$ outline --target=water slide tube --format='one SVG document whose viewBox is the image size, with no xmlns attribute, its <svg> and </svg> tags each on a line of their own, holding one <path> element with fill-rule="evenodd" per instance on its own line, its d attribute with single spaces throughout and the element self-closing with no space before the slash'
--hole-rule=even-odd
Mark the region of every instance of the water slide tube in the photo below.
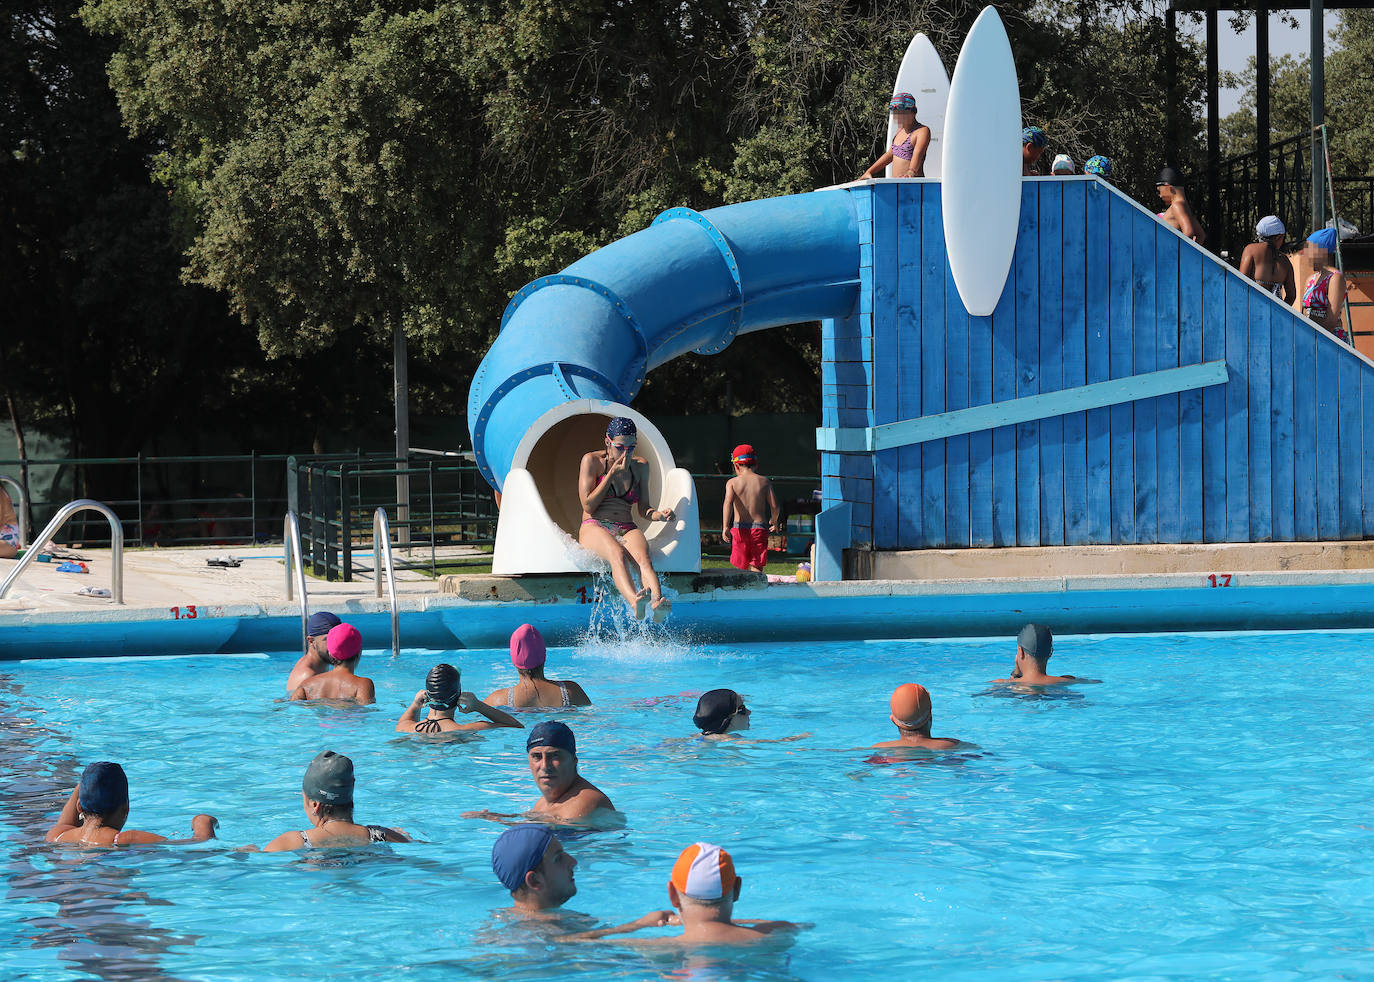
<svg viewBox="0 0 1374 982">
<path fill-rule="evenodd" d="M 645 530 L 656 568 L 666 571 L 700 571 L 700 526 L 695 488 L 688 472 L 676 466 L 661 433 L 629 406 L 650 370 L 684 353 L 715 354 L 740 334 L 788 324 L 849 315 L 859 299 L 859 222 L 849 191 L 834 189 L 731 205 L 702 212 L 677 207 L 660 215 L 650 227 L 589 254 L 559 273 L 531 282 L 514 296 L 503 315 L 500 333 L 475 374 L 469 393 L 468 419 L 477 465 L 502 495 L 492 572 L 500 574 L 572 572 L 590 568 L 589 557 L 569 548 L 580 526 L 581 510 L 576 484 L 581 455 L 601 448 L 607 418 L 621 414 L 635 420 L 640 431 L 636 454 L 649 462 L 649 506 L 675 510 L 675 522 L 650 524 Z"/>
</svg>

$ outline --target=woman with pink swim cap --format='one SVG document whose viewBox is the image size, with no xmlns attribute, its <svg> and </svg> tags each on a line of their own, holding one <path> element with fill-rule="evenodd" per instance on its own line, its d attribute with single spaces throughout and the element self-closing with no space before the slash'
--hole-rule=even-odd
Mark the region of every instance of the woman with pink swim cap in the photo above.
<svg viewBox="0 0 1374 982">
<path fill-rule="evenodd" d="M 520 675 L 515 686 L 497 690 L 484 699 L 488 705 L 506 705 L 515 708 L 563 708 L 591 705 L 591 700 L 576 681 L 545 679 L 544 672 L 546 646 L 541 634 L 532 625 L 523 624 L 512 634 L 510 642 L 511 661 Z"/>
</svg>

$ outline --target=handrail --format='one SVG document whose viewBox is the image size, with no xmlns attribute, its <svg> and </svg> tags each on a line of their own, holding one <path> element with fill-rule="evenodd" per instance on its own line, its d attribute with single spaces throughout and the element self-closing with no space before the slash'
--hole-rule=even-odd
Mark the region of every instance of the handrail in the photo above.
<svg viewBox="0 0 1374 982">
<path fill-rule="evenodd" d="M 18 520 L 20 538 L 19 547 L 24 548 L 28 542 L 28 513 L 27 502 L 28 498 L 26 490 L 19 481 L 8 475 L 0 474 L 0 483 L 5 483 L 13 486 L 18 494 L 16 512 Z"/>
<path fill-rule="evenodd" d="M 112 555 L 111 588 L 112 599 L 115 604 L 123 605 L 123 529 L 118 517 L 107 505 L 92 499 L 78 499 L 63 506 L 35 540 L 0 586 L 0 598 L 4 598 L 12 585 L 37 558 L 42 547 L 47 544 L 71 516 L 81 511 L 90 510 L 103 514 L 109 522 L 111 529 L 111 547 Z"/>
<path fill-rule="evenodd" d="M 301 651 L 305 650 L 307 634 L 308 602 L 298 518 L 294 511 L 288 510 L 284 518 L 283 537 L 283 549 L 286 583 L 286 600 L 293 600 L 293 585 L 292 574 L 294 557 L 295 582 L 300 596 L 301 626 Z"/>
<path fill-rule="evenodd" d="M 376 597 L 382 597 L 382 571 L 384 566 L 389 596 L 391 616 L 393 657 L 399 656 L 399 618 L 397 605 L 393 556 L 391 546 L 388 516 L 384 508 L 378 507 L 374 513 L 374 554 L 376 561 Z"/>
</svg>

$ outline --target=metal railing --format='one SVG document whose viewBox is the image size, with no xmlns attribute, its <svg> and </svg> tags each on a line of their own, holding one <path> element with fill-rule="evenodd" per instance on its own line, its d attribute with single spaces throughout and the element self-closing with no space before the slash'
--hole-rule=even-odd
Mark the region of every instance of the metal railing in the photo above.
<svg viewBox="0 0 1374 982">
<path fill-rule="evenodd" d="M 17 498 L 12 497 L 17 517 L 19 532 L 19 547 L 23 549 L 28 542 L 28 495 L 22 483 L 18 480 L 8 475 L 0 474 L 0 484 L 8 484 L 14 488 Z"/>
<path fill-rule="evenodd" d="M 388 524 L 404 542 L 406 557 L 398 565 L 410 569 L 428 569 L 431 575 L 437 574 L 439 545 L 490 547 L 494 542 L 496 511 L 495 500 L 475 464 L 463 458 L 371 458 L 356 460 L 291 459 L 288 463 L 290 505 L 301 517 L 303 547 L 313 574 L 331 580 L 351 581 L 356 573 L 377 572 L 375 552 L 380 543 L 364 541 L 376 508 L 401 508 L 396 499 L 396 477 L 408 477 L 411 490 L 407 517 Z M 359 564 L 358 558 L 374 554 L 374 566 Z M 427 561 L 414 561 L 416 550 L 428 550 Z M 463 558 L 445 557 L 446 564 Z"/>
<path fill-rule="evenodd" d="M 391 617 L 393 659 L 399 656 L 399 621 L 394 570 L 394 561 L 391 547 L 389 523 L 385 509 L 378 507 L 374 513 L 374 521 L 373 536 L 378 571 L 384 571 L 388 593 Z M 377 575 L 376 580 L 376 596 L 380 598 L 382 594 L 382 575 Z"/>
<path fill-rule="evenodd" d="M 283 529 L 283 554 L 285 569 L 285 594 L 288 601 L 293 599 L 293 568 L 295 574 L 294 587 L 300 598 L 301 630 L 301 650 L 304 651 L 308 634 L 308 600 L 298 519 L 294 511 L 289 511 L 285 514 Z"/>
<path fill-rule="evenodd" d="M 95 511 L 104 515 L 109 521 L 111 533 L 111 589 L 112 599 L 115 604 L 123 605 L 123 531 L 118 518 L 106 504 L 90 499 L 80 499 L 67 503 L 51 520 L 0 586 L 0 598 L 4 598 L 11 587 L 38 557 L 41 548 L 48 543 L 67 520 L 74 514 L 85 511 Z"/>
</svg>

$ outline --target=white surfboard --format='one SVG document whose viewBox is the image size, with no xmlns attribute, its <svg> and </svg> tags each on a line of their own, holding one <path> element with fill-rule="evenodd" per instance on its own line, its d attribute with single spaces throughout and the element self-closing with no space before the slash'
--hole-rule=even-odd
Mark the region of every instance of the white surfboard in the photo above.
<svg viewBox="0 0 1374 982">
<path fill-rule="evenodd" d="M 1008 278 L 1016 243 L 1021 202 L 1021 118 L 1018 80 L 1009 39 L 998 13 L 989 5 L 977 18 L 960 52 L 951 83 L 944 128 L 942 197 L 945 246 L 953 278 L 966 310 L 979 317 L 992 314 Z"/>
<path fill-rule="evenodd" d="M 940 178 L 941 174 L 943 135 L 950 81 L 936 49 L 924 33 L 917 33 L 909 44 L 900 66 L 893 92 L 909 92 L 916 98 L 918 122 L 931 127 L 931 140 L 924 165 L 924 177 Z M 887 147 L 891 146 L 898 128 L 894 120 L 889 116 Z M 892 163 L 886 167 L 885 177 L 892 177 Z"/>
</svg>

